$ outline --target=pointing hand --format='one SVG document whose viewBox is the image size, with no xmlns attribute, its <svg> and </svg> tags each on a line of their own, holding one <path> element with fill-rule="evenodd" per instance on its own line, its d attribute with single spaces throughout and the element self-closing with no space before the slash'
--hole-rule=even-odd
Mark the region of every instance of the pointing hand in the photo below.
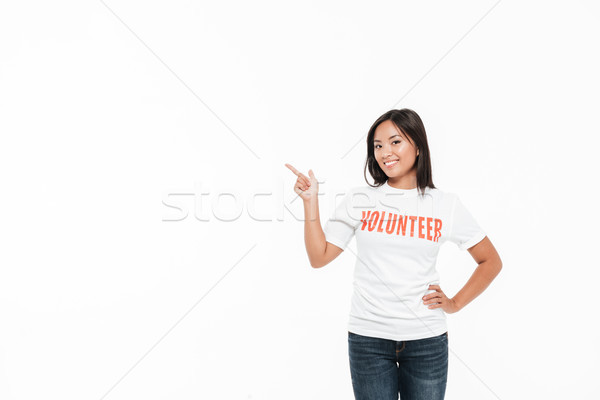
<svg viewBox="0 0 600 400">
<path fill-rule="evenodd" d="M 308 170 L 309 177 L 307 177 L 291 165 L 286 163 L 285 166 L 291 170 L 298 178 L 296 182 L 294 187 L 294 191 L 305 201 L 317 198 L 318 190 L 318 183 L 316 178 L 312 170 Z"/>
</svg>

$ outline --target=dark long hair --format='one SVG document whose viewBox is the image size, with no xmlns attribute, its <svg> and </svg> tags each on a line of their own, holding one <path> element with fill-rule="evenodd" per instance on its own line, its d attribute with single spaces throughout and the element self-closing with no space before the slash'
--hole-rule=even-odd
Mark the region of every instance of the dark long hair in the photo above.
<svg viewBox="0 0 600 400">
<path fill-rule="evenodd" d="M 422 194 L 426 187 L 435 188 L 432 178 L 432 172 L 429 147 L 428 146 L 426 131 L 423 122 L 417 113 L 410 109 L 405 108 L 398 110 L 394 109 L 387 112 L 382 115 L 376 120 L 368 131 L 367 140 L 367 156 L 364 171 L 364 177 L 370 187 L 380 187 L 389 179 L 377 162 L 374 155 L 374 136 L 376 128 L 384 121 L 390 120 L 395 124 L 398 129 L 412 140 L 419 152 L 415 162 L 417 166 L 417 185 Z M 375 183 L 371 185 L 368 180 L 366 174 L 367 168 Z"/>
</svg>

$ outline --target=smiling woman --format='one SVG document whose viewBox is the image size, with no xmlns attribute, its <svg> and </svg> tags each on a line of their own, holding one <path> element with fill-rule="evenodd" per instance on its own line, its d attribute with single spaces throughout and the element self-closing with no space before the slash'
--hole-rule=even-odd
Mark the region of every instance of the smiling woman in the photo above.
<svg viewBox="0 0 600 400">
<path fill-rule="evenodd" d="M 377 187 L 386 182 L 393 187 L 401 189 L 409 189 L 418 188 L 423 189 L 427 187 L 435 188 L 432 179 L 431 163 L 426 133 L 421 119 L 414 111 L 407 109 L 391 110 L 378 118 L 371 127 L 367 135 L 367 160 L 365 164 L 365 180 L 367 168 L 373 178 Z"/>
<path fill-rule="evenodd" d="M 396 399 L 400 398 L 442 400 L 445 395 L 448 366 L 448 336 L 446 314 L 457 312 L 482 292 L 501 270 L 501 261 L 486 233 L 455 194 L 438 189 L 433 184 L 430 154 L 425 129 L 420 117 L 412 109 L 390 110 L 375 120 L 367 135 L 367 156 L 364 173 L 368 186 L 351 188 L 322 228 L 318 208 L 318 182 L 311 169 L 306 177 L 290 165 L 285 165 L 298 177 L 294 190 L 304 200 L 305 222 L 305 243 L 311 266 L 320 268 L 328 264 L 347 248 L 351 239 L 356 238 L 357 247 L 348 329 L 348 351 L 353 390 L 356 399 Z M 479 265 L 465 286 L 452 298 L 447 297 L 440 285 L 441 280 L 436 265 L 439 249 L 446 242 L 453 242 L 462 250 L 468 250 Z M 372 185 L 367 178 L 367 169 L 374 180 Z"/>
</svg>

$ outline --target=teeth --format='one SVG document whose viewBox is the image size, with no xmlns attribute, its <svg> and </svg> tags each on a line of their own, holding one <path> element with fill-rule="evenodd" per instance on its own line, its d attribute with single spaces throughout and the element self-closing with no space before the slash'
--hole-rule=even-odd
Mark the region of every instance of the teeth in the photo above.
<svg viewBox="0 0 600 400">
<path fill-rule="evenodd" d="M 394 161 L 386 162 L 383 164 L 388 165 L 392 165 L 398 162 L 398 160 L 396 160 Z"/>
</svg>

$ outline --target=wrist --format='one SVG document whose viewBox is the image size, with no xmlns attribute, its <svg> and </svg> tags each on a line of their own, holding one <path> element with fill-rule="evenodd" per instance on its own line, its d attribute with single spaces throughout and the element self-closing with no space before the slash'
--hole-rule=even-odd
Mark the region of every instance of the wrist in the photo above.
<svg viewBox="0 0 600 400">
<path fill-rule="evenodd" d="M 318 198 L 315 196 L 311 196 L 310 198 L 306 199 L 302 198 L 304 206 L 305 207 L 314 207 L 318 205 Z"/>
<path fill-rule="evenodd" d="M 305 214 L 305 219 L 309 221 L 314 221 L 319 219 L 319 213 L 318 200 L 315 198 L 312 198 L 308 199 L 303 199 Z"/>
<path fill-rule="evenodd" d="M 463 307 L 462 303 L 455 297 L 454 296 L 451 300 L 454 304 L 456 311 L 460 311 Z"/>
</svg>

